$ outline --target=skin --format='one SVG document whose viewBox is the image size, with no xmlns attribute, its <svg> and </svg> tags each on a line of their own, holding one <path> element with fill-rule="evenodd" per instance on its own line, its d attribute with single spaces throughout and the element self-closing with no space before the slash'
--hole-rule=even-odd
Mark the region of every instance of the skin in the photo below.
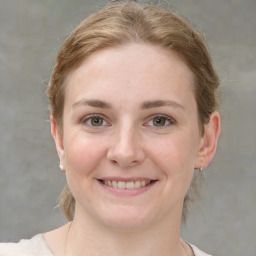
<svg viewBox="0 0 256 256">
<path fill-rule="evenodd" d="M 68 77 L 65 99 L 63 121 L 63 137 L 59 132 L 53 118 L 51 120 L 52 132 L 63 169 L 66 174 L 69 187 L 76 200 L 76 209 L 74 221 L 68 225 L 44 235 L 46 241 L 55 255 L 169 255 L 194 255 L 188 245 L 179 239 L 183 201 L 191 181 L 194 169 L 207 166 L 214 155 L 220 130 L 220 115 L 215 111 L 211 116 L 210 121 L 205 127 L 204 136 L 200 134 L 197 115 L 197 108 L 193 90 L 193 74 L 187 66 L 175 53 L 156 46 L 141 44 L 130 44 L 122 47 L 102 50 L 93 54 L 76 70 Z M 98 180 L 150 180 L 155 182 L 142 191 L 132 190 L 124 193 L 117 189 L 110 189 Z"/>
</svg>

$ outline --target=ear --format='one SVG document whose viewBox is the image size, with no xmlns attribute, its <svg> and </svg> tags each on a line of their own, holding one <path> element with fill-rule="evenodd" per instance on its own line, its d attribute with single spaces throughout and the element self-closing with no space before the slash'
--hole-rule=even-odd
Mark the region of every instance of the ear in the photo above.
<svg viewBox="0 0 256 256">
<path fill-rule="evenodd" d="M 51 127 L 51 133 L 55 141 L 55 143 L 57 151 L 60 161 L 60 168 L 63 172 L 65 169 L 65 156 L 63 142 L 63 138 L 62 134 L 60 134 L 59 130 L 55 121 L 53 117 L 53 116 L 50 117 Z"/>
<path fill-rule="evenodd" d="M 210 163 L 214 156 L 216 151 L 217 145 L 218 140 L 221 128 L 220 121 L 220 116 L 218 112 L 214 111 L 211 115 L 208 123 L 204 125 L 204 133 L 200 141 L 198 153 L 195 163 L 195 169 L 197 169 L 205 167 Z"/>
</svg>

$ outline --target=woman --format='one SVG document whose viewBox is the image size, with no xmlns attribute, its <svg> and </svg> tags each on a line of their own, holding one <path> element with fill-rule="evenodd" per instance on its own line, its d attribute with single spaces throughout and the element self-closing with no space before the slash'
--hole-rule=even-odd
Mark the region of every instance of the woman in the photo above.
<svg viewBox="0 0 256 256">
<path fill-rule="evenodd" d="M 141 255 L 146 256 L 153 255 L 170 256 L 207 255 L 194 246 L 180 239 L 180 229 L 182 218 L 186 217 L 187 204 L 193 200 L 197 191 L 197 179 L 203 168 L 209 164 L 214 155 L 220 130 L 220 119 L 217 109 L 215 93 L 219 83 L 208 53 L 201 36 L 183 19 L 170 12 L 155 6 L 142 6 L 133 1 L 111 4 L 82 22 L 61 47 L 51 78 L 47 92 L 50 105 L 51 130 L 60 160 L 60 168 L 67 176 L 67 185 L 60 198 L 60 205 L 70 223 L 58 229 L 15 244 L 1 244 L 0 255 L 46 255 L 50 256 L 93 255 Z"/>
</svg>

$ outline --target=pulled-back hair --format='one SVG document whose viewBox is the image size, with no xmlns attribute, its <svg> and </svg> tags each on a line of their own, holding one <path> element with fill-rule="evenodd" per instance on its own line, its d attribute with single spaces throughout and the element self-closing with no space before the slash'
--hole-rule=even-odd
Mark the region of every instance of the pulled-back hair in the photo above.
<svg viewBox="0 0 256 256">
<path fill-rule="evenodd" d="M 204 124 L 208 123 L 211 114 L 217 107 L 216 94 L 216 90 L 219 84 L 218 78 L 213 68 L 211 60 L 202 36 L 199 32 L 195 30 L 187 20 L 170 11 L 154 5 L 141 5 L 132 1 L 128 1 L 121 3 L 116 3 L 108 4 L 106 7 L 85 19 L 68 37 L 60 49 L 56 62 L 47 90 L 47 94 L 49 102 L 49 110 L 55 121 L 59 132 L 62 133 L 62 122 L 65 97 L 65 89 L 67 76 L 80 66 L 90 55 L 102 49 L 121 46 L 131 43 L 140 43 L 161 46 L 166 49 L 177 53 L 188 66 L 194 74 L 194 83 L 190 86 L 193 86 L 195 98 L 197 103 L 198 119 L 201 134 L 203 135 L 204 131 Z M 67 185 L 60 196 L 59 204 L 68 220 L 72 220 L 74 216 L 75 206 L 75 200 Z M 183 219 L 185 219 L 188 205 L 189 202 L 194 201 L 199 194 L 199 186 L 201 173 L 198 169 L 195 173 L 189 190 L 184 200 L 183 213 Z"/>
</svg>

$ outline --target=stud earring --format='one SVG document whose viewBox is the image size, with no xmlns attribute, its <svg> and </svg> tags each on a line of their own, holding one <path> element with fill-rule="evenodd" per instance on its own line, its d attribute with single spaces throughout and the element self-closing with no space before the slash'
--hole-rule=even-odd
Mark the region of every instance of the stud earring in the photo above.
<svg viewBox="0 0 256 256">
<path fill-rule="evenodd" d="M 59 167 L 63 172 L 64 168 L 64 167 L 61 163 L 60 161 Z"/>
<path fill-rule="evenodd" d="M 199 170 L 201 173 L 203 171 L 203 167 L 200 167 Z"/>
</svg>

